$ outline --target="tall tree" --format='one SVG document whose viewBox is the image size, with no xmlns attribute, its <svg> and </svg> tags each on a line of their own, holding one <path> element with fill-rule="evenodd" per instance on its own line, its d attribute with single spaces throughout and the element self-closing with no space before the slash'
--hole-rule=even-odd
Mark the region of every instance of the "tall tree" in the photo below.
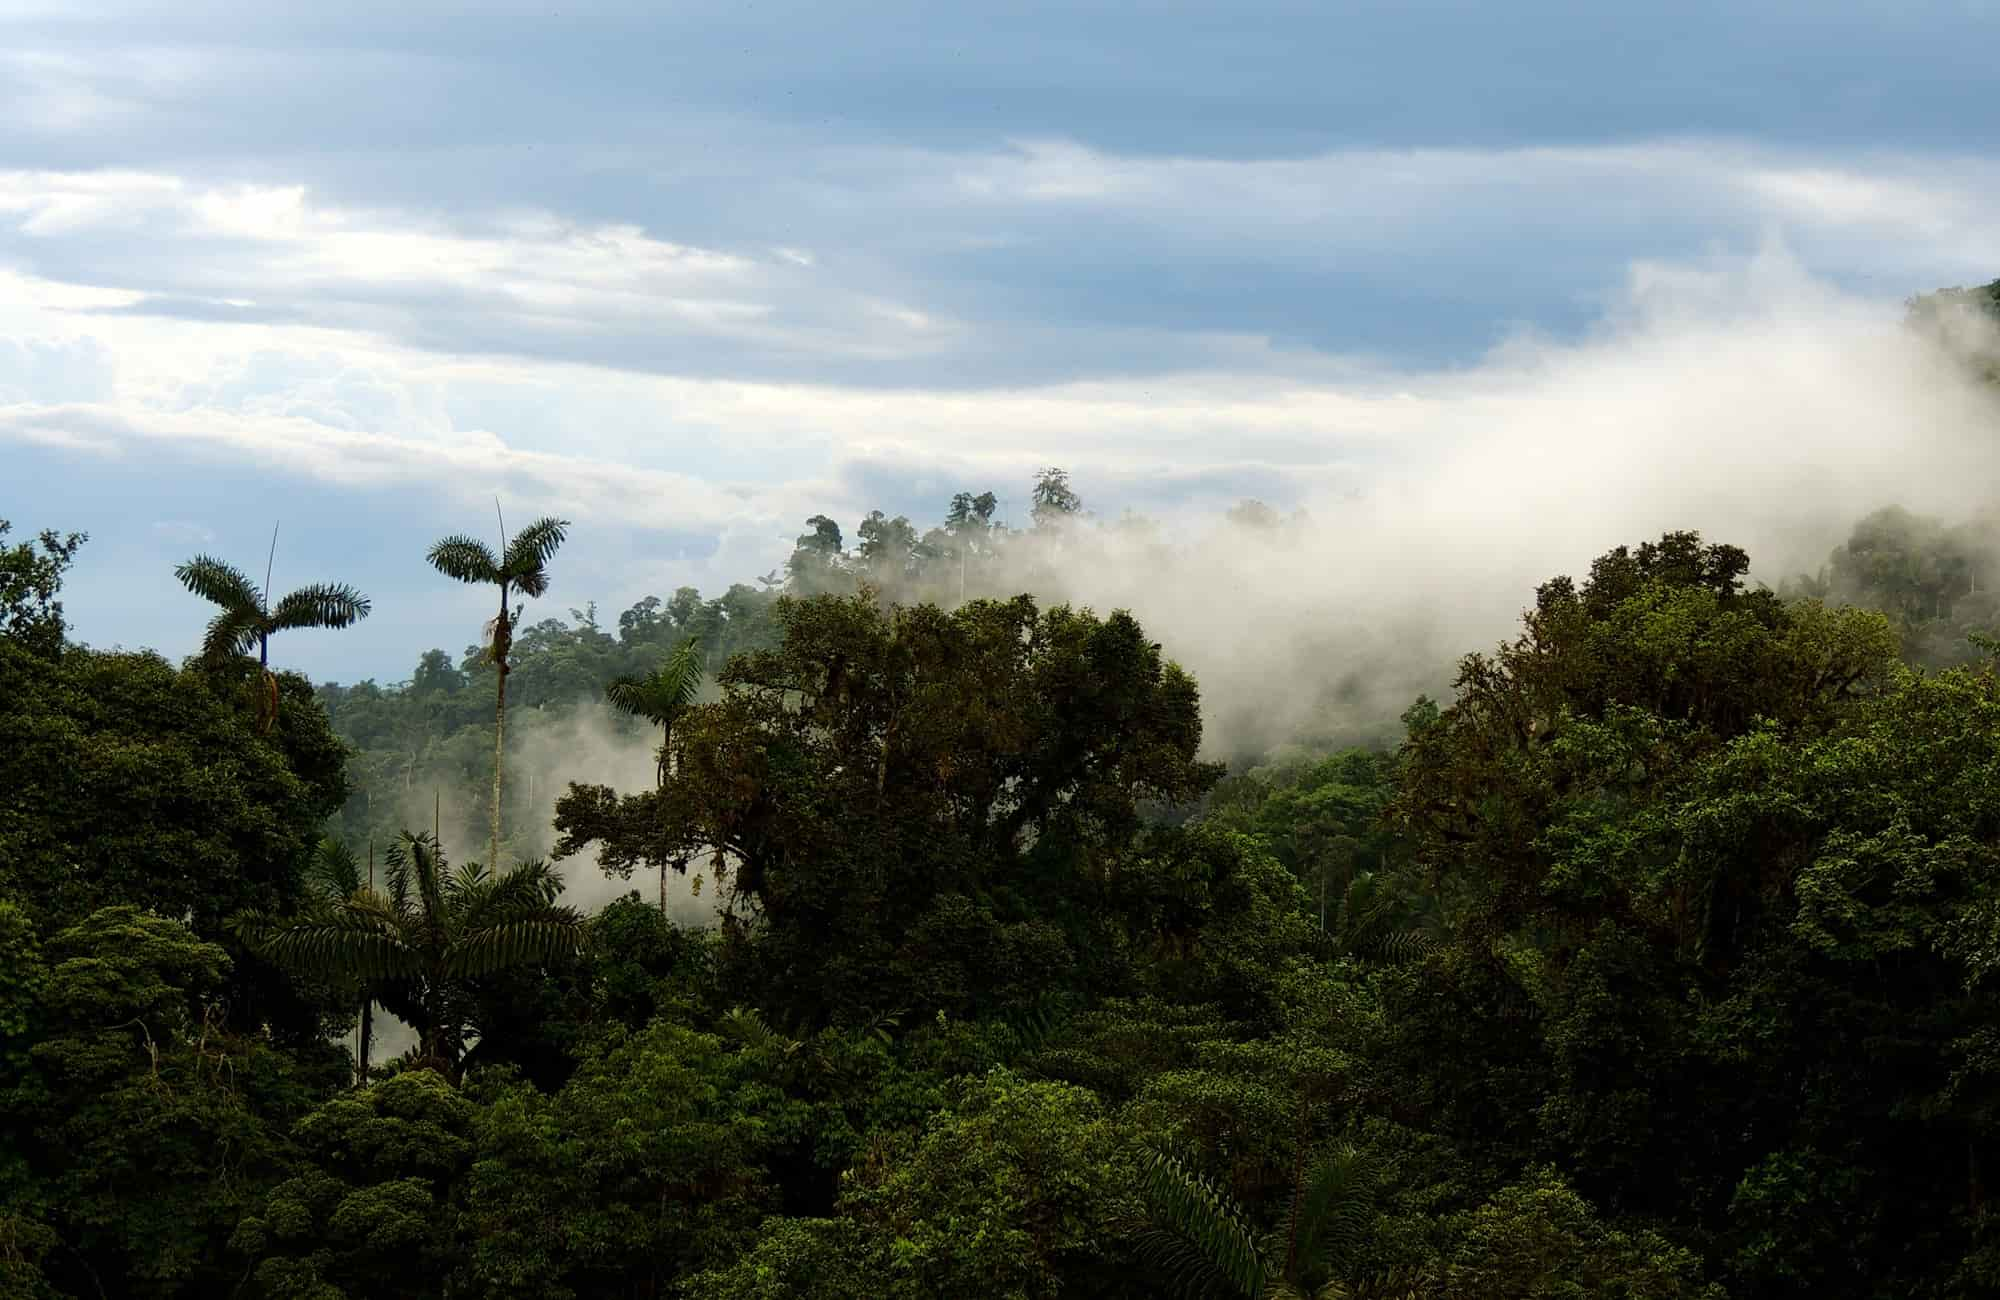
<svg viewBox="0 0 2000 1300">
<path fill-rule="evenodd" d="M 75 554 L 88 535 L 74 532 L 65 536 L 46 529 L 37 539 L 41 554 L 37 554 L 35 545 L 26 542 L 10 547 L 0 545 L 0 635 L 11 637 L 41 654 L 52 655 L 61 650 L 66 630 L 59 594 L 63 572 L 73 563 Z M 0 518 L 0 544 L 11 530 L 10 522 Z"/>
<path fill-rule="evenodd" d="M 260 674 L 259 729 L 268 731 L 277 713 L 278 687 L 268 663 L 268 643 L 272 633 L 297 628 L 344 628 L 367 616 L 371 608 L 369 599 L 346 583 L 315 583 L 292 591 L 273 605 L 270 600 L 269 573 L 261 591 L 243 571 L 215 557 L 200 554 L 175 568 L 175 576 L 189 591 L 220 607 L 204 635 L 203 658 L 222 663 L 247 655 L 253 645 L 257 650 Z"/>
<path fill-rule="evenodd" d="M 663 729 L 657 769 L 657 786 L 664 788 L 669 770 L 674 727 L 694 704 L 703 675 L 698 639 L 690 637 L 661 665 L 645 677 L 627 677 L 613 681 L 605 692 L 610 705 L 625 713 L 646 718 Z M 665 914 L 667 863 L 663 860 L 659 867 L 659 908 Z"/>
<path fill-rule="evenodd" d="M 574 953 L 582 942 L 584 919 L 575 910 L 555 903 L 563 887 L 559 874 L 545 861 L 524 862 L 498 874 L 472 862 L 452 869 L 433 835 L 404 832 L 386 854 L 385 890 L 361 887 L 344 898 L 321 897 L 301 918 L 282 924 L 258 913 L 245 918 L 241 929 L 256 949 L 277 963 L 304 975 L 358 980 L 375 989 L 375 999 L 418 1031 L 424 1059 L 452 1071 L 462 1050 L 469 979 L 515 966 L 553 961 Z"/>
<path fill-rule="evenodd" d="M 1064 607 L 1039 611 L 1032 599 L 886 610 L 867 596 L 781 602 L 779 647 L 737 655 L 719 674 L 721 701 L 693 708 L 676 733 L 677 778 L 661 790 L 623 796 L 604 786 L 574 786 L 557 804 L 558 856 L 596 844 L 600 866 L 615 873 L 687 861 L 690 848 L 712 851 L 729 868 L 732 898 L 756 909 L 756 942 L 742 951 L 769 1007 L 792 1019 L 857 1018 L 930 999 L 954 1012 L 1008 1002 L 1017 992 L 994 952 L 1004 948 L 1044 972 L 1073 952 L 1048 916 L 1088 929 L 1102 913 L 1113 861 L 1142 829 L 1142 805 L 1191 802 L 1213 785 L 1221 770 L 1197 759 L 1201 733 L 1196 684 L 1122 611 L 1105 618 Z"/>
<path fill-rule="evenodd" d="M 545 595 L 549 584 L 547 565 L 565 538 L 570 521 L 543 516 L 508 541 L 502 526 L 501 550 L 498 556 L 484 543 L 468 535 L 450 535 L 435 544 L 426 557 L 433 567 L 448 577 L 471 584 L 491 584 L 499 589 L 499 611 L 487 628 L 487 652 L 496 667 L 496 701 L 489 869 L 498 872 L 502 810 L 506 692 L 513 627 L 521 608 L 509 609 L 513 594 L 531 598 Z"/>
<path fill-rule="evenodd" d="M 1033 491 L 1032 517 L 1037 527 L 1050 527 L 1071 519 L 1082 511 L 1083 505 L 1081 498 L 1071 487 L 1067 471 L 1058 467 L 1048 467 L 1038 473 Z"/>
</svg>

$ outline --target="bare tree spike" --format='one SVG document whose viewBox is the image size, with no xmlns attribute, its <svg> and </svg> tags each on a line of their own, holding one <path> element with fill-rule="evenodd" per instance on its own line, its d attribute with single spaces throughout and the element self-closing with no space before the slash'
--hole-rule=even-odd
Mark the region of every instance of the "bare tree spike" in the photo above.
<svg viewBox="0 0 2000 1300">
<path fill-rule="evenodd" d="M 262 606 L 265 611 L 269 611 L 269 596 L 271 585 L 275 554 L 275 547 L 278 536 L 280 521 L 274 520 L 273 533 L 267 557 L 267 573 L 263 591 Z"/>
</svg>

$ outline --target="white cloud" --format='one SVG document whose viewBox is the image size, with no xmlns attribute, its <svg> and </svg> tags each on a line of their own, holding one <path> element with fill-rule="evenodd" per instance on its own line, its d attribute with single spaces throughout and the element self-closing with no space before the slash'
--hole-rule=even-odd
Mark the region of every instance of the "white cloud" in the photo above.
<svg viewBox="0 0 2000 1300">
<path fill-rule="evenodd" d="M 744 580 L 779 563 L 803 517 L 823 511 L 851 526 L 883 483 L 1022 490 L 1039 465 L 1065 464 L 1094 506 L 1186 518 L 1263 483 L 1312 510 L 1312 543 L 1276 552 L 1217 543 L 1167 574 L 1144 563 L 1076 578 L 1075 594 L 1100 605 L 1130 604 L 1209 681 L 1221 716 L 1271 716 L 1273 694 L 1392 652 L 1411 664 L 1497 636 L 1540 578 L 1669 527 L 1702 527 L 1779 566 L 1811 563 L 1856 514 L 1891 499 L 1934 510 L 1964 508 L 1994 480 L 1993 412 L 1894 331 L 1894 304 L 1839 293 L 1787 254 L 1636 261 L 1597 332 L 1575 344 L 1520 336 L 1476 366 L 1397 371 L 1277 346 L 1243 331 L 1169 330 L 1177 361 L 1146 372 L 971 387 L 907 381 L 931 358 L 1023 348 L 1043 327 L 985 321 L 926 298 L 912 275 L 888 285 L 834 274 L 847 256 L 758 243 L 756 253 L 713 248 L 628 224 L 506 212 L 478 220 L 320 203 L 307 186 L 221 186 L 161 173 L 0 173 L 0 342 L 0 440 L 249 467 L 361 493 L 419 489 L 445 514 L 463 508 L 552 511 L 644 536 L 711 540 L 712 554 L 597 567 L 653 589 Z M 952 162 L 922 183 L 969 204 L 1081 205 L 1282 260 L 1391 245 L 1419 221 L 1441 228 L 1569 202 L 1644 218 L 1651 202 L 1729 214 L 1741 231 L 1777 230 L 1794 250 L 1891 248 L 1869 271 L 1939 248 L 1943 272 L 1982 247 L 1991 170 L 1889 161 L 1871 169 L 1678 145 L 1649 148 L 1349 155 L 1248 163 L 1106 158 L 1072 146 Z M 785 349 L 813 368 L 859 357 L 910 361 L 892 384 L 735 378 L 727 349 Z M 525 329 L 581 339 L 573 358 L 515 354 L 507 337 Z M 131 314 L 147 294 L 238 306 L 235 313 Z"/>
</svg>

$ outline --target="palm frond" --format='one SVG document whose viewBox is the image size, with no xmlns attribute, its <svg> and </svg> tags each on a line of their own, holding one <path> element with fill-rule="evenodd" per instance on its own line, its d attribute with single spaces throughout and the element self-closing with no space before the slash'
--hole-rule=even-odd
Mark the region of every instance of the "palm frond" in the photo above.
<svg viewBox="0 0 2000 1300">
<path fill-rule="evenodd" d="M 371 608 L 370 600 L 350 585 L 337 583 L 307 585 L 284 596 L 271 611 L 270 624 L 273 630 L 296 628 L 343 628 L 367 616 Z"/>
<path fill-rule="evenodd" d="M 1425 929 L 1406 928 L 1392 931 L 1375 940 L 1372 946 L 1372 953 L 1385 963 L 1398 964 L 1420 960 L 1434 952 L 1442 945 L 1438 936 Z"/>
<path fill-rule="evenodd" d="M 1157 1227 L 1142 1229 L 1134 1240 L 1134 1252 L 1159 1275 L 1168 1279 L 1169 1293 L 1190 1300 L 1209 1300 L 1213 1297 L 1236 1294 L 1236 1284 L 1207 1254 L 1201 1245 L 1175 1232 Z"/>
<path fill-rule="evenodd" d="M 521 589 L 524 595 L 536 597 L 545 593 L 547 585 L 546 566 L 564 541 L 570 521 L 551 517 L 543 517 L 528 525 L 509 541 L 500 567 L 507 578 Z"/>
<path fill-rule="evenodd" d="M 1146 1170 L 1144 1184 L 1154 1221 L 1163 1234 L 1156 1244 L 1155 1262 L 1174 1270 L 1181 1286 L 1211 1272 L 1236 1294 L 1257 1300 L 1266 1292 L 1267 1272 L 1264 1258 L 1244 1216 L 1222 1190 L 1169 1154 L 1155 1153 Z M 1167 1241 L 1178 1241 L 1185 1248 L 1169 1248 Z"/>
<path fill-rule="evenodd" d="M 411 868 L 424 917 L 434 926 L 442 922 L 448 910 L 443 891 L 443 874 L 449 870 L 449 864 L 441 847 L 433 835 L 422 833 L 411 840 Z"/>
<path fill-rule="evenodd" d="M 801 1043 L 773 1029 L 756 1009 L 736 1006 L 720 1019 L 717 1026 L 720 1032 L 753 1051 L 776 1049 L 785 1055 L 791 1055 L 800 1049 Z"/>
<path fill-rule="evenodd" d="M 606 688 L 606 700 L 613 708 L 630 715 L 644 718 L 656 724 L 665 724 L 666 716 L 653 689 L 653 678 L 623 677 L 612 681 Z"/>
<path fill-rule="evenodd" d="M 490 893 L 493 880 L 482 861 L 476 859 L 462 863 L 440 876 L 440 894 L 454 921 L 460 920 L 469 910 L 478 907 L 483 896 Z"/>
<path fill-rule="evenodd" d="M 1067 999 L 1053 991 L 1045 991 L 1027 1006 L 1003 1013 L 1001 1018 L 1014 1033 L 1017 1053 L 1023 1056 L 1031 1056 L 1042 1048 L 1064 1024 L 1069 1007 Z"/>
<path fill-rule="evenodd" d="M 227 610 L 261 610 L 264 601 L 257 587 L 242 571 L 219 559 L 205 555 L 198 555 L 174 569 L 176 579 L 191 592 Z"/>
<path fill-rule="evenodd" d="M 498 583 L 501 577 L 500 562 L 486 544 L 475 538 L 463 534 L 448 536 L 435 544 L 427 554 L 427 561 L 445 576 L 467 583 Z"/>
<path fill-rule="evenodd" d="M 669 726 L 692 705 L 698 696 L 704 670 L 697 639 L 689 638 L 653 672 L 643 677 L 625 677 L 617 679 L 606 688 L 607 702 L 620 711 L 647 719 L 658 725 Z"/>
<path fill-rule="evenodd" d="M 394 913 L 377 900 L 356 899 L 325 910 L 308 919 L 263 930 L 254 946 L 267 958 L 287 968 L 307 975 L 370 979 L 410 978 L 423 972 L 422 955 L 406 941 Z"/>
<path fill-rule="evenodd" d="M 210 660 L 226 660 L 249 654 L 257 645 L 265 626 L 263 613 L 253 606 L 226 608 L 212 619 L 204 633 L 202 651 L 203 657 Z"/>
<path fill-rule="evenodd" d="M 1363 1243 L 1374 1220 L 1377 1167 L 1368 1153 L 1351 1145 L 1342 1145 L 1317 1162 L 1295 1194 L 1288 1220 L 1297 1225 L 1292 1253 L 1300 1272 L 1311 1272 L 1315 1266 L 1332 1267 L 1347 1257 Z"/>
<path fill-rule="evenodd" d="M 507 907 L 551 907 L 563 891 L 564 883 L 560 869 L 545 859 L 538 858 L 520 862 L 494 879 L 491 896 L 496 905 Z"/>
<path fill-rule="evenodd" d="M 693 704 L 698 695 L 704 671 L 698 638 L 690 637 L 681 644 L 655 675 L 662 688 L 662 694 L 681 711 Z"/>
<path fill-rule="evenodd" d="M 581 915 L 569 908 L 547 908 L 540 915 L 519 917 L 490 927 L 461 933 L 448 949 L 443 962 L 446 974 L 471 977 L 517 965 L 560 960 L 580 952 L 585 924 Z"/>
<path fill-rule="evenodd" d="M 308 866 L 307 879 L 315 890 L 329 899 L 344 899 L 359 891 L 363 884 L 359 865 L 352 851 L 341 841 L 327 835 L 321 839 Z"/>
<path fill-rule="evenodd" d="M 410 832 L 405 830 L 390 846 L 385 857 L 389 894 L 399 911 L 406 910 L 413 896 L 427 918 L 442 919 L 446 910 L 440 875 L 449 865 L 435 837 L 429 832 Z"/>
</svg>

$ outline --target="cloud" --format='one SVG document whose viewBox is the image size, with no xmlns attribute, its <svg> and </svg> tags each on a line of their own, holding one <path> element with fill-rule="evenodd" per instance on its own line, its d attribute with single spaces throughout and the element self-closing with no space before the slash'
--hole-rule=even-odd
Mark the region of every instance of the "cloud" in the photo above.
<svg viewBox="0 0 2000 1300">
<path fill-rule="evenodd" d="M 407 568 L 439 521 L 553 511 L 582 522 L 563 590 L 615 603 L 690 581 L 711 589 L 775 568 L 810 513 L 852 522 L 877 506 L 929 520 L 954 490 L 1000 489 L 1018 523 L 1032 472 L 1059 463 L 1108 515 L 1133 507 L 1186 531 L 1243 494 L 1310 509 L 1339 544 L 1269 568 L 1282 576 L 1252 622 L 1316 586 L 1315 609 L 1374 608 L 1346 575 L 1360 555 L 1387 587 L 1437 582 L 1478 618 L 1428 614 L 1443 642 L 1504 624 L 1535 579 L 1648 529 L 1692 524 L 1809 555 L 1840 505 L 1982 479 L 1971 444 L 1900 457 L 1882 450 L 1970 418 L 1925 390 L 1889 327 L 1902 294 L 1990 274 L 1986 223 L 2000 173 L 1980 158 L 1846 157 L 1687 141 L 1493 149 L 1344 149 L 1279 159 L 1116 153 L 1060 136 L 975 147 L 849 146 L 752 195 L 727 196 L 705 175 L 685 219 L 633 191 L 603 219 L 532 207 L 367 201 L 304 182 L 146 168 L 0 172 L 0 445 L 81 485 L 31 504 L 74 511 L 120 564 L 169 560 L 143 520 L 207 521 L 225 548 L 234 534 L 194 508 L 345 520 L 376 541 L 365 553 L 336 541 L 313 568 L 338 569 L 377 596 L 378 619 L 297 661 L 325 676 L 398 675 L 419 647 L 465 639 Z M 1087 590 L 1096 603 L 1149 605 L 1215 679 L 1303 672 L 1209 640 L 1206 598 L 1150 589 L 1142 578 Z M 72 606 L 89 636 L 183 645 L 192 634 L 167 606 L 103 601 L 135 625 L 91 627 L 84 570 Z M 129 517 L 86 485 L 116 481 L 156 494 Z M 1188 590 L 1262 591 L 1262 577 L 1201 571 Z M 1468 556 L 1509 557 L 1504 573 L 1423 568 Z"/>
</svg>

